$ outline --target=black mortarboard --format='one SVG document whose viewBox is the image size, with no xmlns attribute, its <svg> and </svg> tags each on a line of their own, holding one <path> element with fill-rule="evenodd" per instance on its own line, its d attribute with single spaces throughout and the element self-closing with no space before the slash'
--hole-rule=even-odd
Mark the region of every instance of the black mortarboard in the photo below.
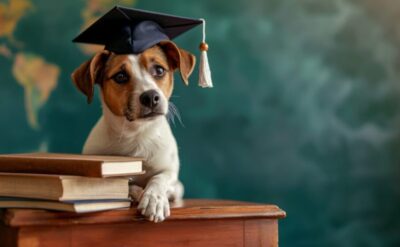
<svg viewBox="0 0 400 247">
<path fill-rule="evenodd" d="M 73 40 L 75 42 L 97 44 L 105 45 L 105 49 L 109 50 L 118 54 L 137 54 L 154 45 L 164 40 L 172 39 L 202 23 L 202 19 L 196 19 L 180 17 L 153 12 L 146 11 L 118 6 L 116 6 L 108 12 L 89 27 Z"/>
<path fill-rule="evenodd" d="M 164 40 L 169 40 L 174 38 L 200 24 L 203 24 L 203 42 L 200 48 L 202 51 L 202 58 L 208 47 L 205 43 L 205 33 L 204 31 L 205 23 L 203 19 L 197 19 L 181 17 L 159 13 L 118 6 L 116 6 L 108 12 L 90 26 L 73 40 L 74 42 L 105 45 L 105 49 L 118 54 L 138 54 Z M 206 87 L 212 86 L 211 77 L 209 85 L 201 85 Z"/>
</svg>

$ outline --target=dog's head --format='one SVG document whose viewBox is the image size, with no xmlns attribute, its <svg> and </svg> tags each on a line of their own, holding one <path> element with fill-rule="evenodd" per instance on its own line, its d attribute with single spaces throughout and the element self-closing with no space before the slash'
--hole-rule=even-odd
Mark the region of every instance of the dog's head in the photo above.
<svg viewBox="0 0 400 247">
<path fill-rule="evenodd" d="M 141 119 L 151 119 L 155 117 L 165 115 L 168 111 L 168 102 L 173 90 L 173 72 L 179 68 L 182 79 L 186 85 L 195 65 L 195 56 L 184 50 L 179 48 L 172 41 L 163 41 L 139 54 L 119 55 L 113 53 L 105 50 L 98 53 L 88 61 L 79 66 L 72 74 L 72 79 L 74 83 L 81 92 L 87 96 L 88 104 L 92 101 L 95 83 L 101 87 L 102 99 L 105 104 L 114 115 L 124 117 L 130 121 Z"/>
</svg>

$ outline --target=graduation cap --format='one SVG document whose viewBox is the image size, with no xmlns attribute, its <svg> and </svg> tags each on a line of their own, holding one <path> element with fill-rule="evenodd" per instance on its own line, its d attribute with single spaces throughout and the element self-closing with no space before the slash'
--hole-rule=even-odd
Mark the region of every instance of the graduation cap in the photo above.
<svg viewBox="0 0 400 247">
<path fill-rule="evenodd" d="M 161 13 L 147 11 L 119 6 L 116 6 L 105 14 L 75 38 L 73 42 L 104 45 L 106 50 L 112 51 L 117 54 L 138 54 L 162 41 L 171 40 L 180 35 L 201 24 L 203 25 L 203 40 L 200 45 L 201 55 L 199 71 L 200 72 L 199 83 L 200 87 L 212 87 L 211 73 L 209 68 L 207 54 L 208 46 L 205 42 L 205 20 L 175 16 Z"/>
</svg>

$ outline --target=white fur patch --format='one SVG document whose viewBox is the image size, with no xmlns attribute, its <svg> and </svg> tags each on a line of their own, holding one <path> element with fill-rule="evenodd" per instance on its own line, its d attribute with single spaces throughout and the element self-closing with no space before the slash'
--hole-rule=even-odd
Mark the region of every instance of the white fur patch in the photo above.
<svg viewBox="0 0 400 247">
<path fill-rule="evenodd" d="M 128 57 L 131 62 L 132 66 L 132 73 L 135 78 L 135 80 L 137 83 L 134 90 L 134 95 L 140 95 L 144 92 L 150 90 L 156 90 L 161 96 L 164 103 L 164 111 L 167 112 L 168 108 L 168 100 L 165 96 L 163 92 L 159 88 L 154 79 L 147 70 L 143 69 L 140 64 L 140 55 L 129 55 L 129 57 Z"/>
<path fill-rule="evenodd" d="M 145 91 L 153 89 L 154 90 L 158 90 L 158 87 L 156 83 L 152 77 L 146 70 L 142 68 L 139 61 L 139 56 L 141 55 L 129 55 L 129 60 L 131 61 L 132 67 L 133 76 L 134 76 L 137 83 L 135 90 L 136 93 L 141 93 Z"/>
</svg>

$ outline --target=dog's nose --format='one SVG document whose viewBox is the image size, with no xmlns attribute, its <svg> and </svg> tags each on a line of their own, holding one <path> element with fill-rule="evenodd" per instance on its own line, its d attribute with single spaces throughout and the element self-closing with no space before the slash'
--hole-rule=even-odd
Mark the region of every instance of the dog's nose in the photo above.
<svg viewBox="0 0 400 247">
<path fill-rule="evenodd" d="M 160 94 L 155 90 L 149 90 L 141 94 L 140 98 L 140 102 L 142 105 L 153 109 L 154 108 L 157 106 L 160 100 Z"/>
</svg>

